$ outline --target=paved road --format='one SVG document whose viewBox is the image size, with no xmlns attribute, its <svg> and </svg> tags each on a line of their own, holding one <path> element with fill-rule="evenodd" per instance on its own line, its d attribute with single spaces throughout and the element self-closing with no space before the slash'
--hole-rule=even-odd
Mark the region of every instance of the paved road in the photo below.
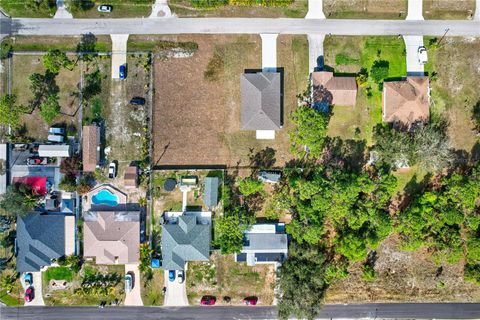
<svg viewBox="0 0 480 320">
<path fill-rule="evenodd" d="M 240 34 L 244 33 L 251 34 L 269 33 L 288 34 L 319 34 L 352 35 L 424 35 L 441 36 L 448 27 L 450 36 L 480 36 L 480 21 L 458 20 L 361 20 L 339 19 L 298 19 L 240 18 L 188 18 L 166 19 L 42 19 L 16 18 L 11 20 L 11 27 L 13 35 L 78 35 L 90 32 L 97 35 L 118 34 L 181 34 L 185 33 L 196 34 Z"/>
<path fill-rule="evenodd" d="M 45 307 L 11 308 L 0 307 L 1 320 L 18 320 L 23 319 L 44 320 L 75 320 L 94 319 L 98 320 L 125 319 L 133 320 L 138 319 L 167 319 L 171 320 L 182 319 L 200 319 L 217 320 L 240 319 L 276 319 L 276 308 L 272 307 L 184 307 L 178 308 L 120 307 L 101 309 L 89 307 Z M 428 319 L 480 319 L 480 304 L 436 304 L 411 304 L 393 303 L 390 304 L 329 305 L 325 306 L 320 316 L 321 319 L 341 318 L 376 318 L 403 319 L 407 318 Z"/>
</svg>

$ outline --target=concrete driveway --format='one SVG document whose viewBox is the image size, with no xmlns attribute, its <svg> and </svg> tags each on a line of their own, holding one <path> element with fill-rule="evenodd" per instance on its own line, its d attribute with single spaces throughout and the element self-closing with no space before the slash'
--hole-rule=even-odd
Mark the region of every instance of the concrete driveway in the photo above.
<svg viewBox="0 0 480 320">
<path fill-rule="evenodd" d="M 143 306 L 143 302 L 141 296 L 141 290 L 140 273 L 138 268 L 138 264 L 126 264 L 125 267 L 125 274 L 131 272 L 135 275 L 133 276 L 134 280 L 133 285 L 134 283 L 133 289 L 128 293 L 126 293 L 124 305 L 127 306 Z"/>
<path fill-rule="evenodd" d="M 305 17 L 307 19 L 324 19 L 326 18 L 323 11 L 323 0 L 308 0 L 308 11 Z"/>
<path fill-rule="evenodd" d="M 69 12 L 67 10 L 64 4 L 64 0 L 57 0 L 56 2 L 57 10 L 54 16 L 55 19 L 59 19 L 57 18 L 64 19 L 72 19 L 73 17 L 73 15 Z"/>
<path fill-rule="evenodd" d="M 420 76 L 424 76 L 424 65 L 419 63 L 418 56 L 418 48 L 423 45 L 423 36 L 403 36 L 406 48 L 407 70 L 407 75 Z"/>
<path fill-rule="evenodd" d="M 127 34 L 111 34 L 112 46 L 112 68 L 111 70 L 113 79 L 119 79 L 119 67 L 126 64 L 127 60 L 127 43 L 129 35 Z M 127 77 L 128 75 L 128 67 L 127 69 Z"/>
<path fill-rule="evenodd" d="M 43 298 L 42 277 L 42 272 L 40 271 L 38 272 L 32 272 L 31 271 L 33 284 L 32 284 L 34 295 L 34 299 L 30 302 L 25 302 L 25 306 L 45 306 L 45 304 Z M 25 273 L 20 274 L 22 287 L 23 287 L 25 291 L 28 287 L 25 283 L 24 280 Z"/>
<path fill-rule="evenodd" d="M 408 0 L 408 8 L 406 20 L 424 20 L 423 15 L 423 0 Z"/>
<path fill-rule="evenodd" d="M 173 17 L 171 10 L 168 5 L 168 1 L 166 0 L 156 0 L 154 4 L 152 6 L 152 11 L 149 17 L 150 18 L 166 18 Z"/>
<path fill-rule="evenodd" d="M 178 277 L 177 276 L 173 282 L 169 282 L 168 271 L 169 270 L 165 270 L 164 275 L 164 280 L 166 291 L 164 301 L 164 306 L 187 306 L 189 305 L 187 296 L 186 291 L 186 284 L 187 278 L 181 285 L 178 281 Z M 186 271 L 185 274 L 186 277 Z"/>
<path fill-rule="evenodd" d="M 278 34 L 260 34 L 262 41 L 262 69 L 265 71 L 272 70 L 276 70 L 277 66 L 277 40 Z"/>
<path fill-rule="evenodd" d="M 314 71 L 323 69 L 324 65 L 324 55 L 323 44 L 325 35 L 319 34 L 308 34 L 309 52 L 309 72 L 314 72 Z"/>
</svg>

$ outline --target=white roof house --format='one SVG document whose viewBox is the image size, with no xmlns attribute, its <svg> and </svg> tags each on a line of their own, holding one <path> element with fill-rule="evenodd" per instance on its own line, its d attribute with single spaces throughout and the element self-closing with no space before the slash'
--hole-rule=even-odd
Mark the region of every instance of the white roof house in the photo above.
<svg viewBox="0 0 480 320">
<path fill-rule="evenodd" d="M 0 144 L 0 195 L 5 193 L 6 192 L 7 182 L 8 156 L 7 158 L 8 149 L 8 145 L 6 144 Z"/>
<path fill-rule="evenodd" d="M 38 149 L 39 156 L 42 157 L 70 157 L 71 155 L 71 149 L 70 145 L 40 145 Z"/>
</svg>

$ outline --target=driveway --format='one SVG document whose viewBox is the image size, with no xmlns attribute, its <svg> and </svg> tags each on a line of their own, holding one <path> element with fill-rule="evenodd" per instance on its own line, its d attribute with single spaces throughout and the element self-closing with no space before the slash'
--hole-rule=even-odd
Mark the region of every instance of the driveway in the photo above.
<svg viewBox="0 0 480 320">
<path fill-rule="evenodd" d="M 168 5 L 168 1 L 166 0 L 156 0 L 154 4 L 152 6 L 152 12 L 149 17 L 150 18 L 166 18 L 173 17 L 171 10 Z"/>
<path fill-rule="evenodd" d="M 112 79 L 119 79 L 119 67 L 126 64 L 127 60 L 127 43 L 129 35 L 127 34 L 111 34 L 112 46 Z M 127 77 L 128 75 L 128 66 L 127 68 Z"/>
<path fill-rule="evenodd" d="M 64 0 L 57 0 L 56 2 L 57 10 L 54 16 L 55 19 L 59 19 L 57 18 L 64 19 L 72 19 L 73 17 L 73 15 L 69 12 L 67 10 L 64 4 Z"/>
<path fill-rule="evenodd" d="M 135 275 L 133 276 L 134 280 L 133 285 L 134 283 L 133 289 L 128 293 L 126 293 L 124 305 L 127 306 L 143 306 L 143 302 L 141 296 L 141 290 L 140 273 L 138 268 L 138 264 L 126 264 L 125 267 L 125 274 L 131 272 Z"/>
<path fill-rule="evenodd" d="M 262 70 L 269 70 L 271 69 L 276 70 L 277 66 L 277 40 L 278 34 L 260 34 L 262 41 Z"/>
<path fill-rule="evenodd" d="M 326 18 L 323 11 L 323 0 L 308 0 L 308 11 L 305 17 L 307 19 L 324 19 Z"/>
<path fill-rule="evenodd" d="M 186 291 L 186 284 L 187 278 L 181 285 L 178 281 L 178 277 L 172 282 L 169 281 L 168 270 L 165 270 L 164 275 L 164 282 L 166 287 L 166 291 L 164 301 L 164 306 L 187 306 L 189 305 L 187 296 Z M 186 271 L 185 274 L 186 277 Z"/>
<path fill-rule="evenodd" d="M 424 20 L 423 15 L 423 0 L 408 0 L 408 8 L 406 20 Z"/>
<path fill-rule="evenodd" d="M 480 20 L 480 0 L 476 0 L 475 12 L 474 16 L 474 20 Z"/>
<path fill-rule="evenodd" d="M 424 76 L 424 65 L 420 64 L 418 58 L 418 48 L 423 45 L 423 36 L 403 36 L 406 48 L 407 68 L 407 75 L 420 76 Z"/>
<path fill-rule="evenodd" d="M 42 272 L 40 271 L 38 272 L 32 272 L 31 271 L 33 284 L 32 284 L 34 295 L 34 299 L 30 302 L 25 302 L 25 306 L 45 306 L 44 299 L 43 301 L 42 276 Z M 29 287 L 24 283 L 24 279 L 25 273 L 20 274 L 22 286 L 25 290 Z"/>
<path fill-rule="evenodd" d="M 323 44 L 325 35 L 321 34 L 308 34 L 309 52 L 309 72 L 314 72 L 314 71 L 323 69 L 324 65 L 324 55 Z"/>
</svg>

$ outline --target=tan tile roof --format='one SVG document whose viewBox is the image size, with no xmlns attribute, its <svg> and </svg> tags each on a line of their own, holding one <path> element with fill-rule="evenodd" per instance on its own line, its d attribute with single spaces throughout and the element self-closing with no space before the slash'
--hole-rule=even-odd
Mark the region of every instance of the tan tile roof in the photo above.
<svg viewBox="0 0 480 320">
<path fill-rule="evenodd" d="M 137 181 L 138 181 L 137 177 L 137 173 L 138 171 L 136 166 L 130 165 L 132 166 L 127 167 L 127 168 L 124 175 L 124 186 L 127 187 L 137 187 Z"/>
<path fill-rule="evenodd" d="M 356 102 L 357 88 L 356 81 L 354 77 L 335 77 L 332 72 L 324 71 L 312 72 L 313 85 L 316 87 L 320 86 L 323 87 L 332 94 L 332 99 L 331 104 L 335 105 L 344 106 L 354 106 Z"/>
<path fill-rule="evenodd" d="M 140 229 L 140 212 L 136 211 L 130 212 L 87 212 L 84 216 L 84 257 L 96 257 L 96 264 L 120 264 L 135 263 L 139 261 Z"/>
<path fill-rule="evenodd" d="M 391 123 L 392 122 L 401 122 L 408 125 L 418 121 L 426 121 L 429 117 L 429 82 L 428 77 L 408 77 L 403 81 L 384 82 L 382 98 L 382 113 L 383 121 Z"/>
<path fill-rule="evenodd" d="M 94 125 L 83 126 L 83 156 L 82 154 L 83 170 L 85 172 L 94 172 L 99 161 L 100 153 L 99 147 L 100 143 L 100 136 L 99 127 Z"/>
</svg>

